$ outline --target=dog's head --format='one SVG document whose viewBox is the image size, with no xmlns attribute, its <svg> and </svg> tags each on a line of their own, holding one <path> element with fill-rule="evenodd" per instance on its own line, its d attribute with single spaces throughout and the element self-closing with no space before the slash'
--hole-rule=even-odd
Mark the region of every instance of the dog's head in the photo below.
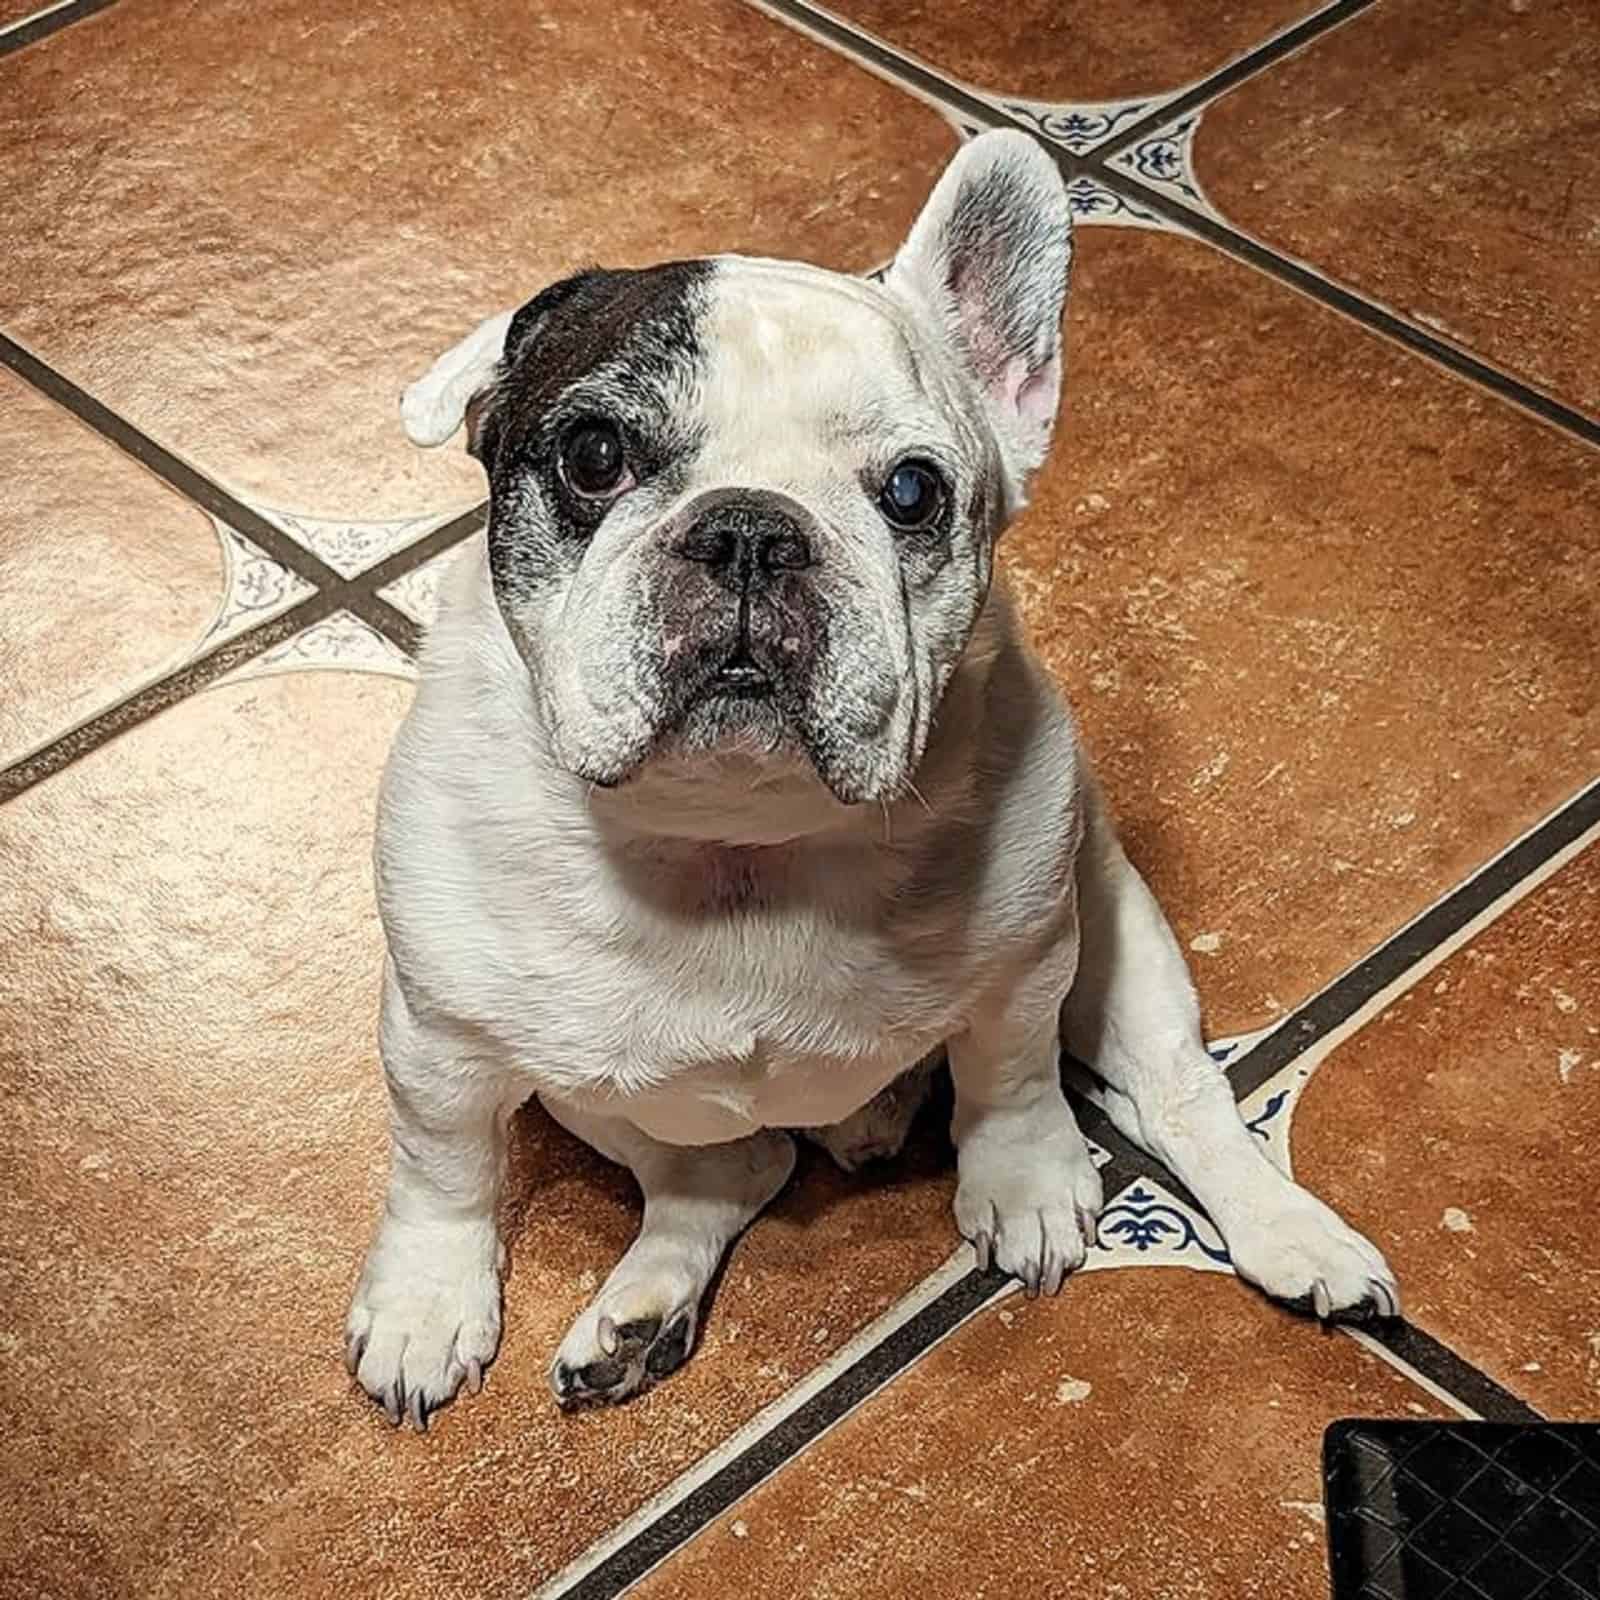
<svg viewBox="0 0 1600 1600">
<path fill-rule="evenodd" d="M 887 801 L 912 783 L 945 689 L 968 643 L 990 586 L 994 542 L 1048 448 L 1061 384 L 1060 326 L 1071 254 L 1066 196 L 1054 163 L 1025 135 L 995 132 L 970 142 L 951 163 L 891 268 L 865 281 L 796 263 L 725 257 L 630 271 L 588 271 L 550 287 L 514 314 L 489 320 L 407 392 L 402 409 L 413 440 L 440 444 L 465 420 L 491 486 L 489 565 L 499 608 L 532 679 L 559 760 L 574 773 L 606 788 L 624 783 L 651 763 L 739 749 L 761 761 L 804 767 L 843 803 Z"/>
</svg>

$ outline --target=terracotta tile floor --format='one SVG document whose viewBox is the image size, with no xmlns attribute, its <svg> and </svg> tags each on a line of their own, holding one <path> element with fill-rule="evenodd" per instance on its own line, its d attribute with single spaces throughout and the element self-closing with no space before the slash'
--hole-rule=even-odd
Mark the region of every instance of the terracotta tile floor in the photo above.
<svg viewBox="0 0 1600 1600">
<path fill-rule="evenodd" d="M 0 843 L 0 1597 L 697 1595 L 760 1589 L 823 1596 L 1306 1597 L 1325 1595 L 1318 1441 L 1341 1415 L 1600 1415 L 1600 842 L 1600 12 L 1578 0 L 1020 5 L 694 0 L 681 4 L 70 1 L 47 16 L 0 3 Z M 515 1141 L 506 1345 L 483 1397 L 441 1413 L 427 1437 L 391 1432 L 342 1372 L 339 1325 L 381 1185 L 386 1117 L 373 1037 L 381 946 L 368 868 L 373 791 L 449 552 L 474 533 L 480 477 L 461 451 L 412 452 L 393 415 L 397 389 L 472 320 L 575 265 L 737 249 L 866 268 L 888 256 L 963 127 L 1015 121 L 1045 134 L 1061 157 L 1080 222 L 1063 435 L 1003 561 L 1039 647 L 1075 706 L 1128 839 L 1188 947 L 1216 1047 L 1268 1149 L 1374 1234 L 1400 1269 L 1412 1320 L 1374 1341 L 1318 1332 L 1244 1290 L 1211 1228 L 1156 1166 L 1109 1135 L 1108 1206 L 1090 1271 L 1049 1304 L 1025 1304 L 953 1251 L 950 1159 L 933 1115 L 895 1167 L 854 1181 L 814 1158 L 736 1250 L 686 1371 L 622 1410 L 564 1418 L 546 1400 L 544 1361 L 635 1225 L 632 1186 L 533 1110 Z"/>
</svg>

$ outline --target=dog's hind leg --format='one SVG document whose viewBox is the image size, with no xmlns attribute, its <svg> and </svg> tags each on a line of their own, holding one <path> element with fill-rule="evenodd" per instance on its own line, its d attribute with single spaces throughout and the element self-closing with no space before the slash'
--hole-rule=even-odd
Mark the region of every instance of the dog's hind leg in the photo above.
<svg viewBox="0 0 1600 1600">
<path fill-rule="evenodd" d="M 1164 1163 L 1193 1192 L 1224 1236 L 1237 1272 L 1270 1295 L 1323 1317 L 1350 1320 L 1399 1314 L 1399 1297 L 1393 1274 L 1377 1249 L 1273 1165 L 1241 1120 L 1225 1075 L 1203 1048 L 1197 1000 L 1179 946 L 1152 894 L 1122 850 L 1092 779 L 1086 784 L 1087 824 L 1077 864 L 1082 940 L 1078 970 L 1065 1006 L 1063 1031 L 1067 1047 L 1110 1085 L 1113 1121 Z"/>
<path fill-rule="evenodd" d="M 894 1080 L 863 1106 L 837 1124 L 802 1129 L 803 1136 L 826 1151 L 844 1172 L 853 1173 L 869 1162 L 891 1159 L 900 1153 L 916 1116 L 928 1097 L 935 1067 L 941 1056 L 937 1051 Z"/>
<path fill-rule="evenodd" d="M 596 1115 L 541 1095 L 542 1103 L 556 1120 L 603 1155 L 631 1170 L 644 1196 L 644 1215 L 640 1233 L 593 1301 L 569 1330 L 550 1368 L 550 1385 L 557 1401 L 566 1406 L 621 1400 L 668 1374 L 684 1361 L 694 1345 L 700 1302 L 730 1244 L 785 1185 L 796 1161 L 793 1141 L 786 1134 L 767 1132 L 724 1144 L 680 1148 L 657 1141 L 623 1119 Z"/>
</svg>

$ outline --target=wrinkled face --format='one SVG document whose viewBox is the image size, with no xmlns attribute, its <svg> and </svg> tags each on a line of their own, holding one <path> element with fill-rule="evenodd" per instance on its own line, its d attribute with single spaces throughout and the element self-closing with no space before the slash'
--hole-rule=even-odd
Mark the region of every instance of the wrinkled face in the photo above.
<svg viewBox="0 0 1600 1600">
<path fill-rule="evenodd" d="M 414 437 L 443 438 L 465 403 L 474 446 L 491 480 L 490 567 L 498 606 L 529 673 L 558 761 L 597 786 L 621 786 L 652 766 L 739 752 L 773 768 L 804 770 L 845 804 L 888 801 L 911 785 L 939 705 L 987 596 L 995 536 L 1045 449 L 1059 385 L 1059 324 L 1069 251 L 1065 203 L 1053 165 L 1020 135 L 988 135 L 958 156 L 884 282 L 849 278 L 804 265 L 728 257 L 622 272 L 591 271 L 553 286 L 509 318 L 491 319 L 407 396 Z"/>
<path fill-rule="evenodd" d="M 897 794 L 916 770 L 935 710 L 985 597 L 1002 496 L 996 447 L 951 364 L 883 287 L 800 267 L 728 259 L 588 276 L 562 287 L 521 342 L 513 323 L 505 367 L 476 431 L 491 483 L 490 564 L 499 607 L 537 686 L 559 758 L 577 774 L 606 787 L 626 781 L 655 756 L 732 748 L 804 759 L 838 799 L 863 802 Z"/>
</svg>

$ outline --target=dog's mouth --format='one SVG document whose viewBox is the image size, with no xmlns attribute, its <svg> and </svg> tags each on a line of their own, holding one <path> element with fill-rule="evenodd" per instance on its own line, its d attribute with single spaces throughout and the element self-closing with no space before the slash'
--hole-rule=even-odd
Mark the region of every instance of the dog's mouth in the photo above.
<svg viewBox="0 0 1600 1600">
<path fill-rule="evenodd" d="M 700 697 L 751 701 L 770 700 L 776 697 L 777 687 L 771 675 L 752 658 L 746 646 L 741 644 L 732 656 L 712 673 Z"/>
</svg>

